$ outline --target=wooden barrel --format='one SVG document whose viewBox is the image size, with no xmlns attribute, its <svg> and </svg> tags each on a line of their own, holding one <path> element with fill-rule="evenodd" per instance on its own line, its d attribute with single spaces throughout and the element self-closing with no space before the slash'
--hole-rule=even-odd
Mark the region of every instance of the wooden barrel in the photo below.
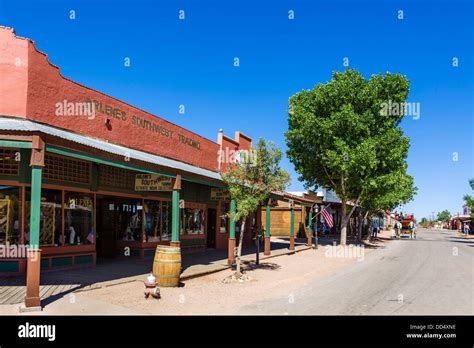
<svg viewBox="0 0 474 348">
<path fill-rule="evenodd" d="M 153 273 L 156 279 L 158 285 L 164 287 L 175 287 L 179 285 L 180 276 L 181 270 L 181 254 L 180 247 L 169 246 L 159 245 L 156 249 L 154 261 L 153 266 Z"/>
</svg>

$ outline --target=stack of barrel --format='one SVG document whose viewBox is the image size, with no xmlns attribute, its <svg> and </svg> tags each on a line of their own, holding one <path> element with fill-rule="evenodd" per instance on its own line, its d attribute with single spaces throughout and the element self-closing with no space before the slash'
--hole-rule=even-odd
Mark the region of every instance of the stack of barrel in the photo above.
<svg viewBox="0 0 474 348">
<path fill-rule="evenodd" d="M 179 285 L 181 269 L 181 254 L 180 247 L 172 246 L 159 245 L 156 249 L 153 267 L 153 274 L 155 275 L 156 279 L 158 285 L 164 287 L 175 287 Z"/>
</svg>

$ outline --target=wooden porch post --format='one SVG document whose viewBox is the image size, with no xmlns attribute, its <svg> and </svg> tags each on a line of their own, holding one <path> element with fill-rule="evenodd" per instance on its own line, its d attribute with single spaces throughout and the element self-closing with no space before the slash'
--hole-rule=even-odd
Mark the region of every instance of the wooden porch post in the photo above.
<svg viewBox="0 0 474 348">
<path fill-rule="evenodd" d="M 264 241 L 265 239 L 264 248 L 264 255 L 270 255 L 271 253 L 270 240 L 271 235 L 270 230 L 270 215 L 271 213 L 270 202 L 268 202 L 266 208 L 266 223 L 265 234 Z"/>
<path fill-rule="evenodd" d="M 30 222 L 30 246 L 27 257 L 27 271 L 26 288 L 25 307 L 30 308 L 34 307 L 41 308 L 40 289 L 40 275 L 41 253 L 39 237 L 40 223 L 41 196 L 42 176 L 42 169 L 44 166 L 44 152 L 45 148 L 44 143 L 39 136 L 33 136 L 32 143 L 32 150 L 30 164 L 32 172 L 31 183 Z"/>
<path fill-rule="evenodd" d="M 180 209 L 180 201 L 181 179 L 181 175 L 177 175 L 175 181 L 172 193 L 172 226 L 171 231 L 172 233 L 170 245 L 178 247 L 180 246 L 179 235 L 179 231 Z"/>
<path fill-rule="evenodd" d="M 235 222 L 233 216 L 234 213 L 235 215 L 236 205 L 235 200 L 232 199 L 230 202 L 230 210 L 229 229 L 228 250 L 228 264 L 231 265 L 235 262 L 235 249 L 236 245 L 235 234 Z"/>
<path fill-rule="evenodd" d="M 294 229 L 294 203 L 291 204 L 290 221 L 290 245 L 289 250 L 295 250 L 295 246 Z"/>
<path fill-rule="evenodd" d="M 312 247 L 312 213 L 311 206 L 308 215 L 308 227 L 307 244 L 308 246 Z"/>
</svg>

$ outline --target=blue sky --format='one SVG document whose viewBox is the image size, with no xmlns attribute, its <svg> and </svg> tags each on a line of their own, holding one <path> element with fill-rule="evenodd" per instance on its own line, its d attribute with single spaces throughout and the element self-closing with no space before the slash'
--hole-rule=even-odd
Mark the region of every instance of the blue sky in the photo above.
<svg viewBox="0 0 474 348">
<path fill-rule="evenodd" d="M 417 120 L 407 117 L 402 124 L 405 134 L 411 138 L 409 157 L 409 173 L 414 176 L 419 191 L 415 200 L 406 206 L 405 211 L 421 217 L 445 209 L 455 213 L 461 211 L 463 194 L 471 192 L 467 180 L 473 176 L 473 29 L 474 7 L 471 1 L 229 1 L 46 1 L 0 1 L 0 25 L 15 27 L 17 35 L 32 38 L 39 49 L 47 53 L 51 62 L 59 66 L 64 76 L 113 96 L 200 134 L 215 141 L 220 127 L 231 137 L 237 129 L 256 139 L 260 136 L 273 140 L 285 150 L 284 132 L 287 128 L 287 103 L 290 96 L 299 91 L 329 80 L 333 70 L 343 71 L 343 57 L 349 58 L 350 67 L 359 70 L 367 77 L 374 73 L 399 72 L 407 76 L 411 82 L 409 101 L 421 103 L 421 117 Z M 289 191 L 304 189 L 290 163 L 286 158 L 282 164 L 292 175 L 293 181 Z M 185 21 L 178 19 L 178 10 L 185 10 Z M 452 67 L 453 56 L 459 58 L 459 67 Z M 124 67 L 124 57 L 130 57 L 131 67 Z M 237 69 L 232 64 L 235 56 L 241 60 Z M 294 20 L 288 20 L 288 10 L 294 10 Z M 181 104 L 185 105 L 185 115 L 177 113 Z M 69 19 L 69 10 L 75 10 L 76 19 Z M 404 20 L 397 19 L 399 9 L 403 11 Z"/>
</svg>

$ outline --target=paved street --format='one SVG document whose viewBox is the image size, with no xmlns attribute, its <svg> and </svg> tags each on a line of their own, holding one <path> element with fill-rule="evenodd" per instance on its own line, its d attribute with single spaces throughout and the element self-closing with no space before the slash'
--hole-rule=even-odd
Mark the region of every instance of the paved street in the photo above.
<svg viewBox="0 0 474 348">
<path fill-rule="evenodd" d="M 474 314 L 473 300 L 474 236 L 467 238 L 456 231 L 438 230 L 419 230 L 417 239 L 390 240 L 390 231 L 383 231 L 376 243 L 372 243 L 363 248 L 363 254 L 342 257 L 328 254 L 329 246 L 321 245 L 318 250 L 305 250 L 289 256 L 279 256 L 265 260 L 257 267 L 252 263 L 245 268 L 252 281 L 224 285 L 221 281 L 233 273 L 229 269 L 184 281 L 181 288 L 161 288 L 162 299 L 158 300 L 144 300 L 143 295 L 143 282 L 137 280 L 87 291 L 70 293 L 47 303 L 43 311 L 35 314 L 211 314 L 355 314 Z M 16 314 L 18 305 L 2 305 L 0 309 L 1 314 Z"/>
<path fill-rule="evenodd" d="M 347 267 L 344 271 L 335 273 L 323 279 L 312 281 L 294 293 L 294 300 L 292 304 L 285 298 L 266 300 L 242 308 L 240 313 L 267 314 L 383 314 L 474 314 L 474 239 L 466 239 L 456 231 L 430 230 L 419 230 L 417 240 L 402 239 L 391 242 L 389 247 L 367 255 L 364 261 Z"/>
</svg>

